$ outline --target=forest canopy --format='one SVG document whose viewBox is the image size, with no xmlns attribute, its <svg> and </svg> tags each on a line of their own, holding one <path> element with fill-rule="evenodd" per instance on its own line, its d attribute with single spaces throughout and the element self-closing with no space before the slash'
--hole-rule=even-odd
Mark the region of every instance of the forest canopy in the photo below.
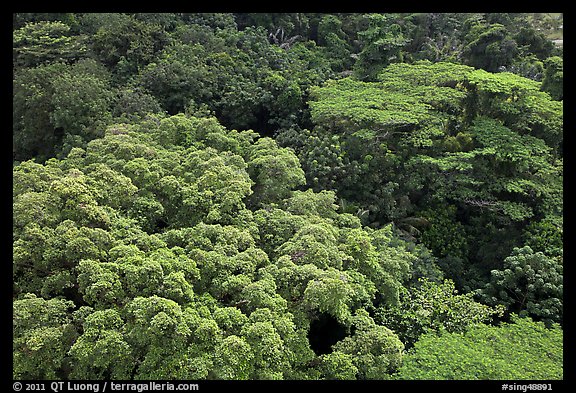
<svg viewBox="0 0 576 393">
<path fill-rule="evenodd" d="M 272 380 L 563 379 L 563 75 L 562 14 L 498 13 L 271 13 L 16 13 L 13 20 L 13 378 L 20 380 Z"/>
</svg>

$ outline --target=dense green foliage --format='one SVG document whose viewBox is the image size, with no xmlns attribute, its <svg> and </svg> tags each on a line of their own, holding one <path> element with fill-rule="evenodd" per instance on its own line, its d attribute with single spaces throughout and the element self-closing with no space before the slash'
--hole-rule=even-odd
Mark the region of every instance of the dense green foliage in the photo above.
<svg viewBox="0 0 576 393">
<path fill-rule="evenodd" d="M 445 271 L 463 287 L 475 287 L 477 279 L 489 275 L 495 260 L 505 259 L 515 247 L 522 247 L 527 227 L 541 221 L 554 222 L 558 232 L 562 219 L 562 105 L 539 90 L 538 83 L 509 73 L 492 74 L 463 65 L 441 63 L 391 64 L 379 76 L 380 82 L 362 82 L 347 78 L 329 82 L 312 91 L 311 118 L 317 126 L 311 131 L 297 133 L 290 131 L 278 136 L 284 145 L 294 145 L 313 189 L 335 189 L 349 212 L 361 212 L 366 224 L 377 225 L 392 221 L 411 238 L 417 237 L 439 257 L 461 260 L 466 266 L 481 270 L 473 273 L 459 270 Z"/>
<path fill-rule="evenodd" d="M 412 351 L 405 356 L 402 369 L 395 377 L 403 379 L 491 380 L 538 380 L 563 379 L 562 331 L 557 325 L 548 330 L 542 323 L 536 323 L 527 318 L 513 318 L 513 323 L 505 323 L 500 326 L 477 325 L 463 334 L 453 333 L 429 334 L 423 335 Z"/>
<path fill-rule="evenodd" d="M 395 379 L 563 379 L 563 50 L 551 40 L 562 20 L 553 14 L 426 13 L 410 14 L 342 14 L 25 13 L 13 14 L 13 378 L 18 379 L 189 379 L 302 379 L 306 380 Z"/>
<path fill-rule="evenodd" d="M 225 378 L 274 379 L 319 377 L 321 367 L 308 365 L 316 357 L 305 338 L 312 322 L 326 315 L 349 332 L 338 348 L 344 354 L 365 353 L 366 359 L 352 359 L 359 378 L 375 378 L 386 370 L 395 371 L 400 364 L 402 344 L 390 330 L 376 324 L 366 311 L 376 298 L 384 304 L 398 304 L 399 290 L 410 275 L 415 258 L 388 227 L 376 230 L 361 227 L 358 217 L 337 213 L 334 193 L 294 190 L 305 179 L 293 151 L 278 147 L 271 138 L 256 138 L 253 132 L 226 131 L 215 119 L 179 116 L 151 116 L 138 124 L 110 126 L 103 137 L 89 142 L 85 149 L 75 148 L 62 160 L 50 159 L 43 165 L 28 160 L 14 167 L 14 286 L 15 338 L 15 378 L 69 377 L 74 378 Z M 50 330 L 32 317 L 41 308 L 56 309 Z M 372 360 L 373 349 L 355 346 L 374 339 L 374 350 L 384 351 Z M 42 361 L 52 350 L 61 355 L 47 364 Z M 95 362 L 102 352 L 115 354 Z M 395 349 L 392 355 L 380 341 Z M 247 354 L 238 356 L 236 346 Z"/>
</svg>

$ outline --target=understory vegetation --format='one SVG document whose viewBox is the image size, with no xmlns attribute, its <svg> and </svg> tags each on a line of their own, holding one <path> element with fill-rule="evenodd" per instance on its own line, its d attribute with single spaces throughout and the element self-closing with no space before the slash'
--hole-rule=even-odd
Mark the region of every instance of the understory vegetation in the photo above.
<svg viewBox="0 0 576 393">
<path fill-rule="evenodd" d="M 21 13 L 13 15 L 13 379 L 144 380 L 448 380 L 563 380 L 563 48 L 551 42 L 562 32 L 562 14 L 492 13 L 347 14 Z"/>
</svg>

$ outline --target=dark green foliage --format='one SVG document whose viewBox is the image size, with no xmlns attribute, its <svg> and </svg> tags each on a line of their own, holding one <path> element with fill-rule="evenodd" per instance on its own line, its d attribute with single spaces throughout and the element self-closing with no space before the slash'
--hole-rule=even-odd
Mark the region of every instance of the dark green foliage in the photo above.
<svg viewBox="0 0 576 393">
<path fill-rule="evenodd" d="M 452 281 L 446 280 L 440 284 L 425 280 L 420 280 L 417 286 L 402 292 L 399 306 L 393 307 L 381 308 L 378 313 L 378 320 L 395 331 L 407 348 L 411 348 L 420 338 L 424 334 L 435 332 L 465 332 L 469 327 L 479 323 L 490 322 L 494 316 L 501 316 L 504 308 L 492 308 L 474 301 L 472 293 L 458 294 Z"/>
<path fill-rule="evenodd" d="M 562 256 L 563 252 L 563 228 L 562 221 L 555 220 L 548 218 L 546 218 L 541 221 L 531 223 L 530 225 L 526 227 L 524 235 L 525 243 L 528 246 L 535 252 L 541 252 L 552 257 Z"/>
<path fill-rule="evenodd" d="M 108 67 L 116 67 L 121 71 L 118 75 L 119 78 L 126 78 L 128 73 L 131 74 L 138 71 L 155 58 L 157 52 L 161 50 L 167 43 L 166 34 L 158 24 L 142 22 L 130 15 L 122 14 L 102 14 L 102 25 L 96 25 L 97 29 L 90 39 L 90 48 L 98 60 Z"/>
<path fill-rule="evenodd" d="M 14 91 L 13 110 L 14 114 L 13 125 L 13 141 L 14 159 L 24 160 L 34 157 L 44 160 L 53 156 L 62 149 L 67 150 L 77 145 L 81 146 L 88 141 L 102 135 L 102 129 L 111 119 L 111 108 L 115 98 L 110 88 L 106 70 L 102 70 L 101 65 L 88 60 L 69 66 L 58 63 L 23 69 L 17 72 L 13 83 Z"/>
<path fill-rule="evenodd" d="M 462 224 L 457 220 L 456 213 L 456 206 L 444 206 L 443 209 L 432 209 L 421 213 L 427 220 L 428 225 L 423 230 L 421 236 L 422 241 L 433 253 L 439 257 L 445 257 L 450 256 L 458 258 L 465 258 L 468 252 L 467 240 L 465 230 Z"/>
<path fill-rule="evenodd" d="M 493 72 L 498 71 L 500 67 L 505 67 L 510 65 L 517 52 L 517 44 L 508 34 L 507 30 L 503 25 L 497 24 L 486 25 L 479 23 L 472 26 L 465 40 L 469 42 L 463 50 L 464 63 L 477 68 L 481 68 Z"/>
<path fill-rule="evenodd" d="M 59 21 L 40 21 L 36 23 L 29 23 L 18 29 L 13 31 L 13 46 L 14 54 L 13 63 L 14 67 L 33 67 L 38 65 L 56 62 L 70 62 L 86 56 L 87 52 L 86 40 L 86 36 L 71 34 L 70 26 Z"/>
<path fill-rule="evenodd" d="M 562 142 L 562 106 L 540 92 L 538 83 L 509 73 L 492 74 L 461 65 L 446 63 L 423 63 L 414 65 L 393 64 L 380 74 L 380 82 L 362 82 L 347 78 L 330 82 L 312 92 L 311 118 L 318 125 L 312 130 L 296 134 L 292 129 L 280 135 L 281 144 L 295 146 L 307 174 L 308 184 L 319 190 L 325 188 L 337 190 L 349 210 L 373 225 L 392 221 L 411 239 L 421 239 L 439 257 L 473 262 L 488 276 L 495 257 L 504 259 L 514 247 L 522 245 L 521 234 L 526 225 L 545 216 L 558 217 L 562 209 L 561 193 L 562 163 L 557 154 Z M 473 273 L 463 280 L 470 290 L 484 279 Z M 462 283 L 464 270 L 450 269 L 450 276 Z"/>
<path fill-rule="evenodd" d="M 271 13 L 13 13 L 13 378 L 42 380 L 367 379 L 561 378 L 563 303 L 563 121 L 562 14 L 494 13 Z M 547 330 L 527 319 L 516 319 L 516 313 L 545 323 Z M 547 346 L 539 359 L 531 351 Z"/>
<path fill-rule="evenodd" d="M 563 319 L 563 260 L 562 255 L 554 258 L 547 256 L 541 252 L 534 252 L 530 247 L 526 246 L 522 248 L 515 248 L 510 256 L 505 259 L 502 270 L 492 270 L 491 275 L 491 280 L 480 292 L 481 299 L 490 304 L 499 304 L 505 306 L 509 312 L 517 313 L 521 316 L 529 316 L 535 319 L 544 321 L 548 324 L 554 322 L 561 323 Z"/>
<path fill-rule="evenodd" d="M 563 100 L 563 58 L 556 56 L 554 56 L 547 59 L 545 64 L 546 68 L 544 73 L 542 82 L 541 89 L 549 93 L 553 99 L 558 100 Z"/>
<path fill-rule="evenodd" d="M 358 32 L 362 48 L 358 55 L 358 59 L 354 66 L 355 75 L 359 80 L 374 81 L 381 70 L 391 63 L 402 61 L 402 48 L 409 40 L 403 36 L 400 26 L 394 22 L 393 17 L 383 14 L 370 14 L 366 16 L 366 29 Z"/>
<path fill-rule="evenodd" d="M 322 17 L 318 25 L 318 44 L 323 47 L 325 47 L 326 53 L 332 64 L 332 68 L 336 71 L 341 71 L 349 69 L 352 63 L 351 50 L 351 46 L 346 39 L 346 34 L 342 29 L 342 21 L 337 17 L 333 15 L 327 15 Z"/>
</svg>

